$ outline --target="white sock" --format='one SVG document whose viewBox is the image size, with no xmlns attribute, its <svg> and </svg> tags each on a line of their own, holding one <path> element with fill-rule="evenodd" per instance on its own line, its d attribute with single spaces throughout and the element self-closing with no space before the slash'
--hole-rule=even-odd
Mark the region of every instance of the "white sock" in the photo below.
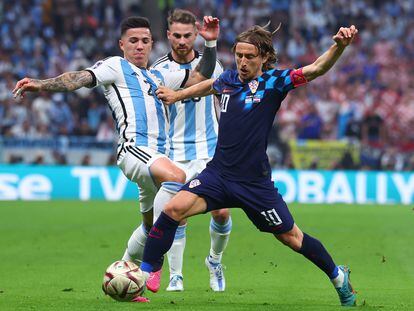
<svg viewBox="0 0 414 311">
<path fill-rule="evenodd" d="M 155 224 L 155 220 L 156 221 L 163 210 L 165 205 L 171 200 L 181 187 L 182 185 L 181 183 L 173 182 L 163 182 L 161 187 L 158 191 L 154 199 L 154 216 L 153 220 Z"/>
<path fill-rule="evenodd" d="M 174 275 L 178 275 L 182 276 L 183 258 L 184 251 L 186 243 L 186 224 L 178 227 L 175 236 L 174 241 L 170 249 L 167 253 L 168 260 L 170 269 L 170 279 Z"/>
<path fill-rule="evenodd" d="M 344 274 L 342 270 L 338 268 L 338 276 L 336 278 L 332 279 L 331 280 L 331 281 L 335 288 L 339 288 L 342 287 L 344 280 Z"/>
<path fill-rule="evenodd" d="M 122 260 L 131 261 L 136 263 L 139 265 L 142 261 L 144 249 L 148 234 L 143 224 L 141 224 L 132 234 L 128 242 L 127 248 L 122 258 Z"/>
<path fill-rule="evenodd" d="M 227 223 L 222 225 L 215 222 L 213 218 L 211 219 L 209 232 L 210 231 L 211 244 L 209 260 L 213 263 L 221 263 L 222 255 L 228 243 L 229 238 L 232 226 L 232 221 L 230 217 Z"/>
</svg>

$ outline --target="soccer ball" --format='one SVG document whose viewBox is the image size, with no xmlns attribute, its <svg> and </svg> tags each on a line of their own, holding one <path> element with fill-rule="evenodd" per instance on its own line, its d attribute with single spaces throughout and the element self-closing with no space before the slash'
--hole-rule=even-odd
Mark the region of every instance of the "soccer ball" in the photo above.
<svg viewBox="0 0 414 311">
<path fill-rule="evenodd" d="M 106 271 L 104 277 L 102 287 L 104 293 L 108 295 L 114 299 L 120 301 L 130 301 L 136 297 L 140 296 L 144 292 L 145 286 L 145 279 L 143 274 L 139 267 L 135 264 L 129 261 L 116 261 L 109 266 Z"/>
</svg>

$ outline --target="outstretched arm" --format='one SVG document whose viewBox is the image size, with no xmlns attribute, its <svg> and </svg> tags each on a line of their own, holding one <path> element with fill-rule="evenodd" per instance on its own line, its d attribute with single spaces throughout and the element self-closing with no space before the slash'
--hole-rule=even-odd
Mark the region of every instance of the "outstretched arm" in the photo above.
<svg viewBox="0 0 414 311">
<path fill-rule="evenodd" d="M 202 58 L 194 70 L 190 72 L 190 75 L 185 86 L 186 87 L 190 86 L 207 79 L 211 77 L 214 71 L 216 64 L 216 41 L 219 35 L 219 19 L 211 16 L 205 16 L 203 22 L 203 26 L 200 26 L 197 22 L 197 27 L 200 35 L 206 40 L 206 45 L 204 49 Z"/>
<path fill-rule="evenodd" d="M 13 92 L 15 98 L 21 96 L 22 98 L 25 92 L 36 92 L 40 91 L 55 92 L 63 92 L 72 91 L 78 89 L 82 87 L 91 87 L 93 82 L 93 77 L 91 73 L 86 70 L 81 71 L 67 72 L 57 77 L 43 80 L 33 79 L 27 77 L 17 82 Z"/>
<path fill-rule="evenodd" d="M 163 86 L 159 86 L 156 91 L 158 98 L 162 100 L 166 104 L 168 105 L 187 98 L 202 97 L 216 93 L 212 86 L 215 80 L 216 79 L 210 79 L 203 81 L 192 86 L 181 90 L 175 91 Z"/>
<path fill-rule="evenodd" d="M 350 28 L 342 27 L 340 28 L 336 35 L 333 36 L 334 44 L 323 54 L 313 63 L 304 67 L 302 72 L 308 82 L 324 74 L 334 65 L 341 55 L 345 49 L 354 39 L 358 31 L 353 24 Z"/>
</svg>

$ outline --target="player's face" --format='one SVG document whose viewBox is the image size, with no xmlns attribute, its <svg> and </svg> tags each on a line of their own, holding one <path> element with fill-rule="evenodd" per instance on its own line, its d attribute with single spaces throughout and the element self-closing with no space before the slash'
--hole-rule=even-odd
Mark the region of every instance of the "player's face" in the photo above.
<svg viewBox="0 0 414 311">
<path fill-rule="evenodd" d="M 197 31 L 195 26 L 191 24 L 172 23 L 169 30 L 167 32 L 167 36 L 171 46 L 172 50 L 181 58 L 188 56 L 192 52 L 193 48 L 197 35 Z"/>
<path fill-rule="evenodd" d="M 236 64 L 240 79 L 243 81 L 248 81 L 254 79 L 262 74 L 262 65 L 266 62 L 267 58 L 263 58 L 259 53 L 257 47 L 252 44 L 243 42 L 239 42 L 236 46 L 235 51 L 235 56 Z"/>
<path fill-rule="evenodd" d="M 124 34 L 119 41 L 119 45 L 124 54 L 124 58 L 138 67 L 146 67 L 148 63 L 149 56 L 151 51 L 153 42 L 150 30 L 147 28 L 129 28 Z"/>
</svg>

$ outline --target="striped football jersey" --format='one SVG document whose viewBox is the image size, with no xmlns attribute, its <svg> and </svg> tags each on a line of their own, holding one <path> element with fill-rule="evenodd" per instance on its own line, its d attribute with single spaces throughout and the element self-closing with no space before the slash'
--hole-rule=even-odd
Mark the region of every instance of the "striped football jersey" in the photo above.
<svg viewBox="0 0 414 311">
<path fill-rule="evenodd" d="M 168 132 L 167 111 L 163 104 L 157 97 L 154 92 L 159 85 L 164 85 L 173 89 L 178 89 L 184 86 L 188 78 L 188 70 L 179 70 L 173 71 L 164 69 L 156 70 L 149 70 L 137 67 L 122 57 L 115 56 L 99 61 L 93 66 L 85 69 L 93 74 L 95 86 L 102 86 L 118 130 L 119 136 L 119 144 L 127 143 L 137 146 L 144 146 L 165 154 L 168 149 L 168 141 L 167 136 Z"/>
<path fill-rule="evenodd" d="M 169 136 L 170 144 L 169 158 L 175 161 L 185 161 L 197 159 L 207 159 L 213 156 L 216 144 L 218 129 L 216 112 L 214 106 L 214 97 L 212 95 L 201 98 L 194 98 L 181 101 L 169 106 L 170 122 Z M 187 69 L 192 70 L 196 67 L 200 60 L 202 55 L 196 51 L 194 59 L 190 62 L 185 64 L 181 64 L 174 61 L 170 53 L 160 58 L 154 62 L 151 68 L 159 70 L 165 70 L 176 71 L 180 69 Z M 214 73 L 212 77 L 216 79 L 223 71 L 222 65 L 217 61 Z"/>
</svg>

